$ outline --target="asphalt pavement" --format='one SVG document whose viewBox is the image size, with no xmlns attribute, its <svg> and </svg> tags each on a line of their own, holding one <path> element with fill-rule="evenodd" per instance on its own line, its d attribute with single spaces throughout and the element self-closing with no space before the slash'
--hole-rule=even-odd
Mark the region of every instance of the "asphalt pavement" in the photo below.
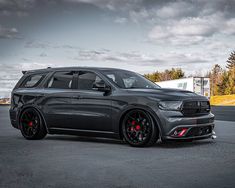
<svg viewBox="0 0 235 188">
<path fill-rule="evenodd" d="M 235 106 L 212 106 L 211 109 L 213 114 L 215 114 L 215 118 L 218 120 L 231 121 L 235 121 Z"/>
<path fill-rule="evenodd" d="M 216 131 L 218 138 L 215 140 L 210 139 L 188 143 L 166 143 L 168 144 L 157 143 L 153 147 L 145 148 L 133 148 L 121 141 L 113 140 L 90 138 L 85 138 L 73 136 L 51 135 L 42 140 L 34 141 L 25 140 L 21 135 L 19 131 L 11 127 L 8 114 L 8 106 L 0 107 L 0 188 L 55 187 L 64 187 L 68 188 L 73 187 L 109 187 L 116 188 L 141 187 L 160 188 L 173 187 L 194 188 L 198 187 L 203 188 L 218 187 L 235 188 L 235 122 L 220 121 L 216 121 Z"/>
</svg>

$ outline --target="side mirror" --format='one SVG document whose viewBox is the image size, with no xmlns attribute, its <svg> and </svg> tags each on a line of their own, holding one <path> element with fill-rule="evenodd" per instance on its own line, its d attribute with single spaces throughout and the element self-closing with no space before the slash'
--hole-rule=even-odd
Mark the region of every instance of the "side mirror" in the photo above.
<svg viewBox="0 0 235 188">
<path fill-rule="evenodd" d="M 99 81 L 101 82 L 97 82 L 93 84 L 93 89 L 99 91 L 106 92 L 110 92 L 111 91 L 111 87 L 106 85 L 104 81 Z"/>
</svg>

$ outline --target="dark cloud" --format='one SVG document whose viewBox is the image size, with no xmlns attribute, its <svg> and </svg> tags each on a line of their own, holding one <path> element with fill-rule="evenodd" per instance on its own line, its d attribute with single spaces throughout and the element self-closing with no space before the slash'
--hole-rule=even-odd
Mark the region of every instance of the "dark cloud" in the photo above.
<svg viewBox="0 0 235 188">
<path fill-rule="evenodd" d="M 29 41 L 25 43 L 24 47 L 27 48 L 35 48 L 42 49 L 51 48 L 52 47 L 50 43 L 48 42 L 33 41 Z"/>
<path fill-rule="evenodd" d="M 33 49 L 31 48 L 40 49 L 64 49 L 73 50 L 77 50 L 81 49 L 80 47 L 72 45 L 66 44 L 56 44 L 49 42 L 44 41 L 30 40 L 31 41 L 27 41 L 24 45 L 25 48 L 28 48 Z"/>
<path fill-rule="evenodd" d="M 80 47 L 72 45 L 64 44 L 66 45 L 62 45 L 59 47 L 66 49 L 80 49 Z"/>
<path fill-rule="evenodd" d="M 22 12 L 26 12 L 36 6 L 49 4 L 54 6 L 58 5 L 81 4 L 89 4 L 97 7 L 103 9 L 114 11 L 122 11 L 122 10 L 126 13 L 128 10 L 133 16 L 133 14 L 138 17 L 144 16 L 144 11 L 147 10 L 148 17 L 152 16 L 162 18 L 172 18 L 176 19 L 178 17 L 193 17 L 206 15 L 215 13 L 216 12 L 224 12 L 227 17 L 233 17 L 235 14 L 235 0 L 214 0 L 210 1 L 206 0 L 195 0 L 191 1 L 187 0 L 133 0 L 129 1 L 121 0 L 39 0 L 0 0 L 0 10 L 1 12 L 5 11 L 5 13 Z"/>
<path fill-rule="evenodd" d="M 10 15 L 15 14 L 19 16 L 22 16 L 27 15 L 27 11 L 33 7 L 34 7 L 36 0 L 0 0 L 0 13 L 3 15 Z"/>
<path fill-rule="evenodd" d="M 146 54 L 139 52 L 133 51 L 135 52 L 116 52 L 100 50 L 80 50 L 77 57 L 75 57 L 76 60 L 83 61 L 100 62 L 104 62 L 123 63 L 136 65 L 141 66 L 154 66 L 161 65 L 161 66 L 166 68 L 172 66 L 188 66 L 188 65 L 200 63 L 205 64 L 211 61 L 213 57 L 214 53 L 207 57 L 202 56 L 202 54 L 186 54 L 182 52 L 183 53 L 172 53 L 156 55 L 154 54 Z"/>
<path fill-rule="evenodd" d="M 123 17 L 117 17 L 114 21 L 115 23 L 122 24 L 126 23 L 128 21 L 127 18 Z"/>
<path fill-rule="evenodd" d="M 42 53 L 38 56 L 43 57 L 47 57 L 47 54 L 43 52 L 44 53 Z"/>
<path fill-rule="evenodd" d="M 128 10 L 138 8 L 140 4 L 141 4 L 143 0 L 133 0 L 129 1 L 121 0 L 62 0 L 66 3 L 82 3 L 91 4 L 103 9 L 107 9 L 112 11 L 121 10 L 125 11 Z"/>
<path fill-rule="evenodd" d="M 155 67 L 158 69 L 162 69 L 174 67 L 181 67 L 188 72 L 200 69 L 202 67 L 207 70 L 215 63 L 225 63 L 228 50 L 232 49 L 231 42 L 235 35 L 235 0 L 132 0 L 128 1 L 122 0 L 0 0 L 0 19 L 3 23 L 0 24 L 0 39 L 12 39 L 19 38 L 22 31 L 27 41 L 22 46 L 25 53 L 32 56 L 20 57 L 13 62 L 19 61 L 24 63 L 13 64 L 10 66 L 1 62 L 1 67 L 5 67 L 0 72 L 0 88 L 5 87 L 8 92 L 21 75 L 21 69 L 41 68 L 45 66 L 47 60 L 51 60 L 54 64 L 47 66 L 58 66 L 58 56 L 66 52 L 65 59 L 67 58 L 72 61 L 65 62 L 67 66 L 75 62 L 99 62 L 101 66 L 103 62 L 109 62 L 110 66 L 122 64 L 123 65 L 131 65 L 142 70 L 151 70 Z M 74 41 L 67 45 L 63 40 L 69 38 L 66 26 L 69 26 L 65 22 L 72 20 L 79 24 L 78 14 L 72 14 L 79 12 L 77 8 L 82 9 L 80 5 L 86 5 L 87 17 L 81 18 L 85 22 L 89 22 L 89 14 L 97 16 L 94 10 L 98 10 L 104 13 L 105 24 L 116 23 L 118 27 L 122 26 L 125 27 L 140 26 L 135 28 L 140 30 L 143 38 L 136 39 L 140 41 L 148 40 L 152 45 L 148 47 L 151 49 L 152 53 L 145 53 L 149 49 L 141 49 L 141 43 L 138 47 L 132 46 L 125 46 L 126 52 L 112 51 L 111 49 L 120 49 L 120 46 L 126 35 L 131 38 L 128 42 L 132 43 L 131 28 L 129 33 L 112 33 L 111 29 L 107 31 L 109 35 L 113 35 L 114 38 L 120 39 L 120 44 L 110 44 L 110 49 L 92 50 L 84 50 L 91 43 L 79 42 L 82 46 L 76 46 Z M 42 41 L 47 39 L 45 35 L 54 35 L 50 30 L 56 23 L 53 22 L 47 25 L 45 22 L 50 22 L 50 15 L 56 13 L 61 26 L 65 27 L 65 32 L 56 44 L 51 41 Z M 63 12 L 68 10 L 74 11 L 69 15 L 63 16 Z M 2 40 L 2 50 L 7 44 L 8 40 Z M 153 53 L 154 48 L 150 47 L 156 45 L 156 53 Z M 97 23 L 97 28 L 105 26 Z M 61 67 L 65 64 L 61 59 Z M 31 63 L 38 60 L 41 63 Z M 31 38 L 39 37 L 32 41 L 31 39 Z M 34 31 L 35 35 L 29 35 Z M 4 62 L 8 62 L 8 59 L 4 59 Z M 130 51 L 139 49 L 141 51 Z M 88 32 L 83 35 L 90 35 Z M 101 45 L 100 47 L 109 48 Z M 23 18 L 20 16 L 28 16 Z M 148 45 L 144 44 L 144 48 Z M 96 38 L 91 36 L 92 39 Z"/>
<path fill-rule="evenodd" d="M 231 35 L 235 34 L 235 18 L 226 19 L 223 13 L 219 12 L 214 14 L 206 16 L 198 17 L 187 17 L 180 20 L 173 20 L 164 24 L 154 26 L 152 30 L 149 33 L 149 38 L 154 41 L 162 41 L 167 42 L 178 45 L 187 45 L 198 44 L 211 37 L 217 34 Z"/>
<path fill-rule="evenodd" d="M 6 39 L 19 38 L 18 34 L 18 30 L 15 28 L 7 28 L 0 25 L 0 39 L 3 38 L 1 39 Z"/>
</svg>

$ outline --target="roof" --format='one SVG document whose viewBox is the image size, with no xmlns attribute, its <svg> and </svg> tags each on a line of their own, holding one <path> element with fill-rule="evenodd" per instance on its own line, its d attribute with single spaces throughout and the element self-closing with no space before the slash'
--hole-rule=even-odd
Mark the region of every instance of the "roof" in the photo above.
<svg viewBox="0 0 235 188">
<path fill-rule="evenodd" d="M 55 68 L 47 67 L 49 68 L 42 69 L 38 69 L 26 71 L 22 71 L 23 74 L 27 73 L 25 72 L 30 73 L 41 72 L 56 71 L 64 71 L 62 70 L 66 71 L 68 70 L 72 71 L 70 70 L 75 70 L 75 71 L 79 69 L 80 70 L 90 70 L 95 71 L 99 70 L 97 71 L 112 70 L 124 70 L 122 69 L 115 68 L 99 67 L 59 67 Z"/>
</svg>

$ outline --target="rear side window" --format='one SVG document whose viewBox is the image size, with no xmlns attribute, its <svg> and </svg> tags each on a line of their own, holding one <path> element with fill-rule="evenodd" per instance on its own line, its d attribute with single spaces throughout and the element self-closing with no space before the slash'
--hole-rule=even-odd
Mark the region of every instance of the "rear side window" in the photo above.
<svg viewBox="0 0 235 188">
<path fill-rule="evenodd" d="M 43 79 L 46 75 L 47 74 L 37 74 L 35 75 L 31 75 L 27 77 L 20 87 L 23 88 L 32 88 L 38 86 Z"/>
<path fill-rule="evenodd" d="M 81 71 L 79 72 L 78 83 L 78 89 L 83 90 L 92 90 L 94 83 L 100 82 L 101 80 L 101 78 L 94 73 L 93 72 Z"/>
<path fill-rule="evenodd" d="M 52 88 L 65 89 L 70 89 L 72 88 L 73 76 L 74 73 L 72 72 L 56 72 L 49 81 L 48 84 L 48 88 Z"/>
</svg>

